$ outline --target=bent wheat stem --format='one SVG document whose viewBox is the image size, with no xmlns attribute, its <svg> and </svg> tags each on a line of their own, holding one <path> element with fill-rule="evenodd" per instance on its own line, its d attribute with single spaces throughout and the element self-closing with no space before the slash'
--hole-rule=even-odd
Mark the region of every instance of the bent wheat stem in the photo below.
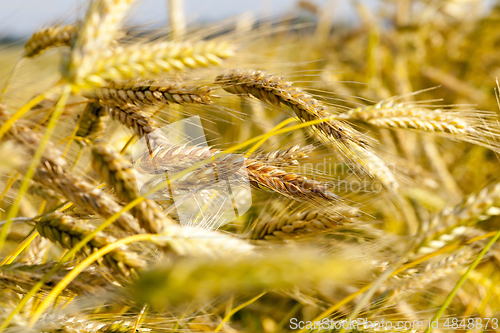
<svg viewBox="0 0 500 333">
<path fill-rule="evenodd" d="M 223 319 L 219 325 L 218 325 L 214 331 L 215 332 L 219 332 L 223 327 L 224 323 L 225 323 L 237 312 L 247 306 L 253 303 L 263 296 L 268 292 L 266 291 L 265 291 L 249 300 L 248 301 L 241 304 L 235 308 L 230 311 Z"/>
<path fill-rule="evenodd" d="M 265 143 L 265 141 L 272 136 L 273 131 L 280 129 L 291 123 L 296 121 L 296 120 L 292 118 L 288 118 L 281 122 L 277 125 L 269 132 L 267 136 L 258 142 L 248 150 L 245 156 L 249 156 L 259 149 L 260 146 Z"/>
</svg>

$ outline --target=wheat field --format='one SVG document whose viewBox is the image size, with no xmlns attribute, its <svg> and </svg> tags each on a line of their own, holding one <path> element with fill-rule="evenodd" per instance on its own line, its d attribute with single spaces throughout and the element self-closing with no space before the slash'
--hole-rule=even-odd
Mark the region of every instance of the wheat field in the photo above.
<svg viewBox="0 0 500 333">
<path fill-rule="evenodd" d="M 500 332 L 500 182 L 499 74 L 500 2 L 475 0 L 384 0 L 376 10 L 361 1 L 354 4 L 358 21 L 350 23 L 325 16 L 334 0 L 323 7 L 311 1 L 297 1 L 293 12 L 274 19 L 241 17 L 208 23 L 186 22 L 181 0 L 168 1 L 170 24 L 166 27 L 130 24 L 138 0 L 87 0 L 84 18 L 70 24 L 57 23 L 34 32 L 27 41 L 0 44 L 0 155 L 0 332 Z"/>
</svg>

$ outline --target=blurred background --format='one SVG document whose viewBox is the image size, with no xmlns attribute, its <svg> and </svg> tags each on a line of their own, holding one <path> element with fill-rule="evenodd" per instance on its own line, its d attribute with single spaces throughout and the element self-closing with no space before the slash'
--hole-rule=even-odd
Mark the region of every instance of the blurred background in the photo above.
<svg viewBox="0 0 500 333">
<path fill-rule="evenodd" d="M 34 31 L 44 26 L 58 22 L 73 22 L 84 15 L 86 0 L 0 0 L 0 33 L 2 37 L 19 38 L 26 38 Z M 301 3 L 307 2 L 296 0 L 265 0 L 245 1 L 223 0 L 184 0 L 184 9 L 187 22 L 208 22 L 245 14 L 253 15 L 254 17 L 270 19 L 286 15 L 306 15 L 301 8 Z M 135 7 L 131 24 L 142 24 L 163 25 L 168 24 L 168 0 L 142 0 Z M 337 16 L 336 19 L 351 21 L 356 21 L 356 13 L 353 5 L 354 1 L 346 0 L 317 0 L 309 2 L 321 8 L 329 2 L 333 4 L 330 8 L 331 14 Z M 372 8 L 378 7 L 379 0 L 362 0 L 358 1 Z"/>
</svg>

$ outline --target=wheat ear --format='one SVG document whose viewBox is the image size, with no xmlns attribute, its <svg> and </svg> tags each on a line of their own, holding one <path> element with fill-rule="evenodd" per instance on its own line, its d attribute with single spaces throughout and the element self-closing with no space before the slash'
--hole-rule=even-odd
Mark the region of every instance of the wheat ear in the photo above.
<svg viewBox="0 0 500 333">
<path fill-rule="evenodd" d="M 306 199 L 319 198 L 323 198 L 329 200 L 339 200 L 338 196 L 328 190 L 327 185 L 298 174 L 288 172 L 278 167 L 255 160 L 246 158 L 245 163 L 249 180 L 259 185 L 284 195 L 294 198 L 302 198 Z M 193 156 L 199 159 L 214 156 L 221 151 L 202 147 L 194 148 L 183 146 L 158 145 L 153 151 L 142 154 L 135 162 L 137 168 L 151 174 L 160 172 L 180 170 L 182 166 L 193 162 Z M 221 168 L 217 169 L 229 171 L 235 168 L 240 169 L 238 162 L 243 161 L 244 157 L 235 154 L 231 154 L 215 160 L 215 164 L 227 165 L 227 168 Z M 210 172 L 206 168 L 193 172 L 179 180 L 189 183 L 199 183 L 204 174 Z M 215 178 L 206 178 L 207 182 Z M 214 174 L 214 170 L 210 174 Z"/>
<path fill-rule="evenodd" d="M 361 274 L 359 270 L 350 271 L 337 269 L 346 263 L 339 257 L 318 255 L 304 248 L 300 253 L 293 251 L 276 251 L 258 256 L 248 256 L 241 260 L 236 260 L 226 257 L 216 260 L 189 258 L 177 260 L 174 264 L 157 267 L 141 274 L 140 279 L 136 281 L 133 289 L 136 300 L 150 304 L 154 308 L 176 305 L 187 302 L 194 301 L 205 303 L 218 296 L 244 292 L 253 293 L 258 293 L 268 289 L 313 288 L 320 286 L 320 292 L 331 292 L 333 287 L 347 280 L 350 274 Z M 333 274 L 325 278 L 325 270 Z"/>
<path fill-rule="evenodd" d="M 108 51 L 96 62 L 95 69 L 90 79 L 95 82 L 99 82 L 104 85 L 106 80 L 110 80 L 117 81 L 125 78 L 146 77 L 151 74 L 157 74 L 163 72 L 171 72 L 191 68 L 206 67 L 210 65 L 218 65 L 222 63 L 224 59 L 229 57 L 234 54 L 228 43 L 224 42 L 209 41 L 205 42 L 190 43 L 186 42 L 181 43 L 173 42 L 157 42 L 117 47 Z"/>
<path fill-rule="evenodd" d="M 298 87 L 294 87 L 292 83 L 284 81 L 282 77 L 262 71 L 250 70 L 231 70 L 230 72 L 217 76 L 216 81 L 228 92 L 245 96 L 252 95 L 258 99 L 269 103 L 278 107 L 282 104 L 290 107 L 301 121 L 305 122 L 333 117 L 326 106 Z M 386 165 L 369 147 L 369 143 L 363 135 L 344 122 L 334 119 L 329 119 L 322 123 L 312 126 L 321 139 L 331 146 L 335 147 L 343 156 L 356 165 L 361 167 L 371 175 L 380 179 L 386 187 L 397 188 L 398 184 L 392 172 Z"/>
<path fill-rule="evenodd" d="M 43 263 L 52 245 L 50 241 L 42 237 L 35 237 L 29 244 L 27 248 L 21 257 L 19 261 L 25 262 L 27 264 L 32 265 L 39 264 Z"/>
<path fill-rule="evenodd" d="M 176 224 L 162 213 L 159 207 L 154 201 L 145 199 L 131 210 L 141 223 L 141 226 L 149 232 L 162 234 L 151 238 L 152 242 L 170 252 L 185 256 L 209 256 L 216 257 L 239 254 L 248 254 L 254 248 L 244 241 L 231 236 L 208 230 L 190 227 L 182 227 Z M 99 143 L 92 148 L 92 165 L 105 181 L 114 187 L 119 197 L 127 201 L 131 201 L 139 197 L 132 165 L 119 154 L 108 146 Z"/>
<path fill-rule="evenodd" d="M 387 281 L 387 285 L 394 295 L 411 294 L 429 287 L 430 284 L 438 280 L 446 277 L 456 272 L 471 262 L 477 253 L 468 246 L 466 246 L 434 262 L 428 262 L 397 275 Z"/>
<path fill-rule="evenodd" d="M 268 153 L 254 154 L 250 156 L 252 159 L 257 160 L 264 163 L 276 166 L 284 167 L 293 166 L 298 166 L 301 160 L 309 158 L 308 154 L 314 150 L 314 145 L 309 145 L 302 147 L 299 145 L 295 145 L 291 147 L 283 150 L 278 150 Z"/>
<path fill-rule="evenodd" d="M 396 103 L 393 98 L 374 105 L 352 109 L 338 116 L 339 118 L 347 120 L 354 120 L 362 122 L 378 127 L 396 129 L 410 129 L 418 131 L 429 132 L 480 145 L 498 151 L 498 144 L 492 143 L 489 138 L 499 136 L 500 130 L 496 121 L 497 114 L 489 112 L 471 110 L 449 109 L 430 109 L 417 104 L 403 103 L 404 102 Z"/>
<path fill-rule="evenodd" d="M 282 215 L 269 218 L 259 218 L 259 222 L 255 226 L 251 234 L 251 239 L 261 239 L 272 240 L 293 238 L 307 235 L 308 236 L 323 232 L 330 229 L 335 228 L 344 223 L 348 223 L 354 221 L 360 214 L 358 208 L 343 206 L 337 206 L 331 209 L 335 212 L 335 215 L 325 215 L 324 209 L 305 209 L 297 211 L 291 214 L 287 213 Z"/>
<path fill-rule="evenodd" d="M 249 255 L 253 253 L 254 247 L 246 241 L 233 236 L 216 231 L 195 227 L 174 225 L 166 229 L 160 235 L 152 237 L 151 242 L 169 252 L 172 252 L 180 256 L 193 257 L 193 258 L 202 257 L 221 258 L 225 257 L 244 256 Z"/>
<path fill-rule="evenodd" d="M 423 253 L 427 252 L 428 247 L 434 248 L 437 246 L 443 247 L 444 243 L 439 239 L 442 235 L 449 234 L 455 237 L 462 232 L 461 227 L 474 224 L 479 221 L 488 219 L 492 216 L 500 215 L 500 182 L 484 189 L 478 193 L 469 196 L 456 206 L 445 208 L 433 218 L 423 224 L 420 231 L 420 239 L 416 251 Z M 454 235 L 452 230 L 456 230 Z"/>
<path fill-rule="evenodd" d="M 101 135 L 104 129 L 104 125 L 103 118 L 106 114 L 106 110 L 104 106 L 99 103 L 95 102 L 89 102 L 85 107 L 83 111 L 79 116 L 78 123 L 78 129 L 76 133 L 76 137 L 90 140 L 92 142 Z"/>
<path fill-rule="evenodd" d="M 114 188 L 119 198 L 127 202 L 132 201 L 140 196 L 135 177 L 133 165 L 121 155 L 110 147 L 102 144 L 96 144 L 92 150 L 92 166 L 105 182 Z M 141 226 L 149 233 L 158 233 L 175 223 L 163 214 L 162 210 L 154 201 L 146 199 L 141 202 L 132 208 L 132 213 L 138 220 Z"/>
<path fill-rule="evenodd" d="M 62 46 L 70 46 L 71 41 L 76 37 L 77 31 L 77 25 L 66 25 L 64 26 L 58 26 L 42 28 L 31 36 L 24 46 L 25 52 L 25 57 L 34 57 L 40 54 L 49 49 Z"/>
<path fill-rule="evenodd" d="M 408 128 L 433 132 L 440 132 L 456 134 L 465 134 L 475 130 L 464 118 L 459 118 L 459 112 L 448 111 L 444 110 L 430 110 L 419 106 L 406 103 L 396 103 L 392 100 L 383 101 L 375 105 L 352 109 L 341 115 L 342 118 L 361 121 L 380 127 L 397 128 Z"/>
<path fill-rule="evenodd" d="M 83 313 L 79 313 L 78 316 L 71 316 L 57 313 L 51 315 L 51 321 L 45 321 L 39 326 L 40 332 L 49 333 L 71 332 L 86 333 L 108 333 L 151 332 L 152 330 L 145 328 L 135 328 L 135 321 L 131 320 L 103 320 L 103 318 L 96 319 L 94 315 L 90 315 Z"/>
<path fill-rule="evenodd" d="M 40 265 L 25 265 L 17 263 L 9 265 L 0 266 L 0 283 L 5 287 L 10 288 L 20 293 L 25 293 L 31 289 L 37 282 L 41 280 L 44 275 L 51 270 L 56 263 L 48 263 Z M 72 293 L 80 295 L 91 295 L 104 290 L 109 287 L 109 283 L 97 272 L 92 269 L 87 269 L 68 285 L 66 290 Z M 51 276 L 41 289 L 42 292 L 48 292 L 63 278 L 72 267 L 67 265 L 63 269 Z"/>
<path fill-rule="evenodd" d="M 38 182 L 57 192 L 72 202 L 76 205 L 88 210 L 104 218 L 108 218 L 119 212 L 122 207 L 109 195 L 98 189 L 94 186 L 79 178 L 57 165 L 55 165 L 46 160 L 36 171 L 34 179 Z M 137 233 L 139 229 L 137 221 L 128 213 L 122 213 L 115 222 L 118 227 L 127 232 Z"/>
<path fill-rule="evenodd" d="M 266 187 L 281 194 L 294 198 L 312 198 L 317 197 L 329 200 L 339 200 L 338 196 L 328 190 L 328 187 L 324 184 L 314 180 L 308 179 L 304 176 L 286 171 L 277 167 L 253 160 L 247 158 L 246 164 L 248 175 L 250 180 L 256 182 L 258 185 Z"/>
<path fill-rule="evenodd" d="M 72 202 L 76 205 L 88 210 L 105 218 L 109 218 L 121 210 L 121 206 L 111 197 L 86 181 L 81 179 L 64 168 L 66 164 L 59 151 L 49 143 L 40 164 L 37 168 L 33 179 L 39 183 L 54 191 Z M 18 120 L 7 134 L 11 137 L 28 148 L 34 150 L 38 145 L 40 141 L 40 135 L 32 131 L 24 120 Z M 116 221 L 116 225 L 125 231 L 136 233 L 139 229 L 137 222 L 129 213 L 122 213 Z M 10 117 L 6 114 L 0 112 L 0 123 L 4 122 Z"/>
<path fill-rule="evenodd" d="M 62 202 L 62 198 L 53 191 L 38 183 L 34 182 L 32 182 L 29 187 L 28 192 L 30 195 L 36 196 L 42 199 L 47 201 L 47 206 L 50 207 L 55 207 L 61 204 Z"/>
<path fill-rule="evenodd" d="M 81 221 L 71 218 L 62 213 L 56 212 L 42 216 L 36 220 L 36 226 L 40 235 L 51 240 L 66 249 L 71 249 L 79 242 L 93 231 L 94 227 Z M 129 251 L 125 246 L 120 249 L 112 251 L 104 257 L 104 263 L 117 272 L 125 276 L 135 275 L 137 269 L 145 267 L 146 262 L 139 257 L 135 252 Z M 108 236 L 100 232 L 90 240 L 79 252 L 87 256 L 98 249 L 103 247 L 116 241 L 114 237 Z"/>
<path fill-rule="evenodd" d="M 322 103 L 289 82 L 284 81 L 282 77 L 262 71 L 252 70 L 231 70 L 230 72 L 217 76 L 216 83 L 220 84 L 227 92 L 244 96 L 251 95 L 261 100 L 274 105 L 278 107 L 282 104 L 292 108 L 295 113 L 300 120 L 305 122 L 318 119 L 328 118 L 333 116 Z M 364 145 L 366 144 L 363 135 L 352 128 L 347 124 L 337 120 L 328 120 L 323 123 L 315 125 L 318 130 L 335 144 L 344 144 L 348 142 Z"/>
<path fill-rule="evenodd" d="M 142 137 L 147 134 L 151 134 L 153 132 L 158 129 L 156 122 L 146 113 L 138 107 L 133 104 L 124 104 L 120 105 L 104 105 L 105 109 L 107 113 L 112 119 L 116 120 L 127 127 L 131 129 L 138 137 Z"/>
<path fill-rule="evenodd" d="M 92 2 L 86 16 L 84 21 L 78 27 L 78 35 L 71 47 L 71 52 L 64 63 L 62 74 L 66 78 L 71 82 L 78 84 L 82 84 L 95 69 L 96 63 L 109 48 L 119 29 L 127 11 L 134 0 L 97 0 Z"/>
<path fill-rule="evenodd" d="M 192 86 L 182 82 L 177 81 L 157 80 L 127 80 L 129 81 L 113 82 L 102 88 L 96 88 L 85 93 L 86 97 L 99 100 L 105 104 L 134 104 L 139 105 L 144 104 L 148 105 L 167 104 L 173 103 L 180 104 L 211 104 L 210 95 L 211 89 L 207 87 Z"/>
</svg>

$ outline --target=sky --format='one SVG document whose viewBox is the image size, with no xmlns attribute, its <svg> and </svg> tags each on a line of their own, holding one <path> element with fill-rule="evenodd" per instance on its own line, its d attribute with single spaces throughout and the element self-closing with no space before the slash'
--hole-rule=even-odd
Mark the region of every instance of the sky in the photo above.
<svg viewBox="0 0 500 333">
<path fill-rule="evenodd" d="M 0 0 L 0 37 L 27 37 L 33 32 L 42 27 L 58 22 L 72 22 L 77 18 L 82 18 L 87 0 Z M 277 16 L 291 12 L 296 7 L 299 0 L 184 0 L 184 10 L 187 22 L 208 21 L 240 15 L 252 12 L 255 17 L 270 16 Z M 133 9 L 133 24 L 153 23 L 162 24 L 167 24 L 167 0 L 141 0 Z M 350 0 L 335 0 L 335 14 L 344 17 L 351 15 Z M 312 0 L 313 4 L 323 5 L 329 0 Z M 364 0 L 361 2 L 373 3 L 375 0 Z"/>
</svg>

